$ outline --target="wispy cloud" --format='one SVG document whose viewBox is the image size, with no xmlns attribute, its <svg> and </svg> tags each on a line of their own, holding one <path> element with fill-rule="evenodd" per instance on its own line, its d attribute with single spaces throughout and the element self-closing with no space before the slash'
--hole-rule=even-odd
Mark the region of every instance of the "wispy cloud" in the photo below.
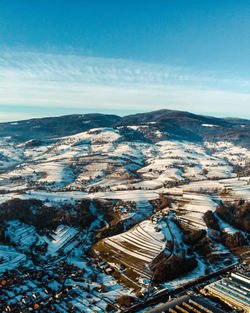
<svg viewBox="0 0 250 313">
<path fill-rule="evenodd" d="M 147 111 L 164 108 L 186 110 L 206 114 L 229 115 L 250 117 L 249 107 L 250 99 L 249 87 L 250 81 L 246 80 L 227 77 L 215 72 L 203 73 L 187 69 L 155 64 L 137 63 L 130 61 L 85 57 L 70 55 L 57 55 L 41 53 L 17 52 L 5 50 L 0 55 L 0 113 L 3 106 L 9 105 L 10 109 L 19 107 L 22 114 L 22 106 L 30 106 L 31 110 L 37 106 L 45 108 L 49 113 L 48 108 L 71 108 L 92 111 L 103 111 L 108 110 L 116 113 L 122 109 L 126 112 Z M 34 112 L 33 116 L 38 116 Z"/>
</svg>

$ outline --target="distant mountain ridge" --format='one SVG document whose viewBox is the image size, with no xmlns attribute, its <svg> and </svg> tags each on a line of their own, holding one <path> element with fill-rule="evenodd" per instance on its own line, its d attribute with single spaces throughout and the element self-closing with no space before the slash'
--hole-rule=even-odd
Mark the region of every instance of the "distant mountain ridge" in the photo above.
<svg viewBox="0 0 250 313">
<path fill-rule="evenodd" d="M 35 118 L 32 119 L 14 122 L 0 123 L 0 136 L 10 136 L 19 139 L 27 139 L 25 140 L 34 139 L 39 139 L 61 137 L 75 134 L 94 128 L 107 127 L 111 127 L 120 121 L 121 117 L 114 115 L 109 115 L 93 113 L 94 114 L 80 114 L 68 115 L 57 117 Z"/>
<path fill-rule="evenodd" d="M 154 142 L 158 140 L 153 133 L 158 130 L 165 134 L 166 138 L 171 139 L 194 141 L 216 141 L 220 140 L 229 141 L 239 145 L 250 147 L 250 120 L 234 118 L 219 118 L 194 114 L 188 112 L 172 110 L 160 110 L 152 112 L 134 114 L 123 117 L 115 115 L 92 113 L 94 114 L 77 114 L 58 117 L 38 118 L 14 122 L 0 123 L 0 137 L 10 136 L 21 141 L 33 139 L 41 139 L 61 137 L 75 134 L 95 128 L 106 127 L 116 128 L 120 127 L 135 126 L 139 127 L 145 139 Z M 151 127 L 144 131 L 142 125 L 150 125 Z M 154 130 L 151 135 L 150 129 Z M 143 140 L 141 136 L 139 140 Z"/>
</svg>

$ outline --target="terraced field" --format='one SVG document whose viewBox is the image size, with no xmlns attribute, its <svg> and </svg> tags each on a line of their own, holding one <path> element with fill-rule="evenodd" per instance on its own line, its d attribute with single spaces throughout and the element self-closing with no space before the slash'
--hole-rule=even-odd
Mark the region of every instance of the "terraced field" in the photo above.
<svg viewBox="0 0 250 313">
<path fill-rule="evenodd" d="M 34 226 L 27 225 L 19 222 L 17 221 L 10 221 L 8 225 L 8 233 L 11 239 L 11 241 L 20 246 L 20 249 L 27 249 L 27 245 L 29 248 L 38 238 L 38 234 L 37 234 Z"/>
<path fill-rule="evenodd" d="M 0 266 L 0 274 L 8 270 L 10 270 L 20 265 L 21 263 L 26 262 L 27 262 L 27 259 L 25 255 L 17 251 L 13 248 L 4 245 L 0 245 L 0 261 L 1 259 Z"/>
<path fill-rule="evenodd" d="M 59 225 L 55 230 L 51 232 L 49 236 L 43 235 L 39 235 L 36 231 L 35 227 L 16 221 L 10 221 L 8 225 L 8 233 L 11 239 L 11 241 L 18 245 L 20 250 L 27 249 L 27 246 L 31 248 L 35 245 L 41 245 L 47 243 L 47 254 L 53 256 L 60 250 L 66 253 L 72 251 L 74 248 L 82 238 L 80 238 L 80 232 L 75 228 L 63 225 Z"/>
<path fill-rule="evenodd" d="M 215 211 L 216 206 L 216 202 L 212 200 L 209 196 L 200 194 L 188 193 L 183 193 L 182 197 L 179 199 L 180 201 L 179 207 L 177 211 L 177 215 L 180 221 L 192 228 L 197 229 L 205 229 L 207 228 L 205 223 L 203 219 L 204 213 L 208 211 L 208 210 Z"/>
<path fill-rule="evenodd" d="M 133 281 L 132 285 L 142 279 L 150 279 L 152 275 L 149 265 L 153 260 L 156 257 L 165 249 L 166 251 L 166 240 L 172 240 L 172 238 L 168 228 L 164 228 L 164 232 L 157 228 L 149 219 L 140 223 L 130 230 L 124 233 L 103 239 L 94 246 L 93 251 L 96 256 L 102 259 L 115 269 L 122 273 L 122 278 L 128 283 Z"/>
<path fill-rule="evenodd" d="M 46 236 L 45 240 L 48 244 L 48 254 L 53 255 L 59 250 L 62 249 L 66 252 L 72 250 L 77 242 L 77 238 L 79 233 L 80 232 L 71 227 L 61 225 L 57 227 L 57 228 L 52 235 L 53 240 L 49 240 Z"/>
</svg>

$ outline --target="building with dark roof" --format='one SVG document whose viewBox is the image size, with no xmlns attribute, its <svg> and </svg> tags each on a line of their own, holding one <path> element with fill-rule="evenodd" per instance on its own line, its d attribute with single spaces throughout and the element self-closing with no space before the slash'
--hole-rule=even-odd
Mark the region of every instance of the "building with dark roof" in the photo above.
<svg viewBox="0 0 250 313">
<path fill-rule="evenodd" d="M 245 270 L 240 269 L 231 273 L 230 277 L 224 278 L 208 285 L 204 289 L 207 293 L 218 298 L 226 303 L 235 309 L 242 310 L 247 313 L 250 313 L 250 280 L 249 273 L 246 268 Z"/>
<path fill-rule="evenodd" d="M 207 301 L 207 300 L 200 296 L 190 295 L 186 295 L 181 297 L 180 297 L 164 304 L 159 305 L 156 307 L 152 309 L 145 312 L 146 313 L 163 313 L 167 312 L 172 313 L 225 313 L 224 312 Z"/>
</svg>

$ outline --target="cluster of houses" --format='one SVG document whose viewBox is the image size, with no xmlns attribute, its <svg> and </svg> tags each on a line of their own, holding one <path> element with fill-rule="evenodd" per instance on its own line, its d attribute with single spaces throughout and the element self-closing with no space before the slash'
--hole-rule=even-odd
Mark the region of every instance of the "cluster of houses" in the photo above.
<svg viewBox="0 0 250 313">
<path fill-rule="evenodd" d="M 74 295 L 74 290 L 80 289 L 88 295 L 89 301 L 91 303 L 91 298 L 105 291 L 105 286 L 97 281 L 96 280 L 93 284 L 91 280 L 87 280 L 84 275 L 85 270 L 79 268 L 74 265 L 66 263 L 64 260 L 55 260 L 56 264 L 53 265 L 48 263 L 48 268 L 38 269 L 31 269 L 26 267 L 20 266 L 17 269 L 4 272 L 0 277 L 0 312 L 48 312 L 59 312 L 59 310 L 63 300 L 64 306 L 64 311 L 71 312 L 85 312 L 75 308 L 71 300 L 75 299 Z M 98 264 L 99 262 L 95 265 L 102 268 L 102 264 Z M 103 268 L 104 271 L 110 269 L 106 268 Z"/>
<path fill-rule="evenodd" d="M 0 278 L 0 295 L 1 299 L 0 308 L 1 312 L 24 312 L 40 310 L 41 307 L 48 309 L 52 311 L 55 309 L 53 305 L 54 299 L 58 298 L 57 292 L 48 285 L 56 279 L 59 283 L 61 277 L 59 274 L 56 278 L 48 272 L 43 270 L 31 270 L 25 267 L 20 266 L 15 270 L 6 271 Z M 62 293 L 67 294 L 68 290 L 62 288 Z"/>
</svg>

